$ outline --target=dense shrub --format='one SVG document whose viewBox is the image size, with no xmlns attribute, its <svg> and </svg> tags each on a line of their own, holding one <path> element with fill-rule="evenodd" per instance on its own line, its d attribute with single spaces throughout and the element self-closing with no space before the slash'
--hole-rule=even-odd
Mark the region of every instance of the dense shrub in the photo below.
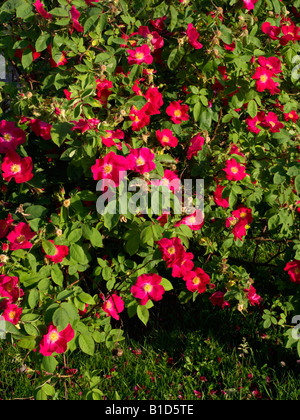
<svg viewBox="0 0 300 420">
<path fill-rule="evenodd" d="M 300 188 L 298 95 L 300 85 L 299 78 L 300 2 L 272 0 L 220 0 L 217 8 L 213 2 L 194 0 L 139 1 L 53 0 L 7 0 L 0 8 L 1 32 L 0 44 L 13 81 L 1 83 L 2 109 L 0 118 L 1 204 L 0 236 L 2 244 L 0 288 L 0 303 L 7 334 L 21 347 L 27 349 L 41 369 L 53 374 L 57 364 L 56 355 L 79 348 L 93 356 L 96 343 L 104 343 L 111 349 L 122 340 L 126 317 L 137 316 L 146 325 L 155 302 L 163 301 L 165 293 L 173 293 L 182 304 L 191 305 L 195 299 L 205 299 L 220 310 L 238 310 L 249 317 L 254 306 L 262 307 L 265 326 L 282 325 L 288 346 L 300 345 L 288 318 L 299 314 L 300 252 L 299 230 Z M 286 276 L 274 281 L 273 287 L 280 292 L 280 319 L 276 318 L 262 295 L 263 285 L 254 283 L 249 270 L 234 255 L 248 241 L 257 244 L 250 262 L 257 265 L 260 243 L 278 244 L 278 251 L 260 264 L 273 265 Z M 193 190 L 193 202 L 188 202 L 188 188 L 184 189 L 186 199 L 183 205 L 179 199 L 180 185 L 186 180 L 204 179 L 204 193 Z M 144 209 L 137 193 L 139 187 L 151 191 L 155 204 L 160 203 L 158 215 Z M 109 203 L 104 214 L 99 213 L 102 186 Z M 48 387 L 39 391 L 39 399 L 53 393 Z M 137 189 L 125 190 L 132 179 Z M 204 213 L 199 205 L 202 198 L 204 202 Z"/>
</svg>

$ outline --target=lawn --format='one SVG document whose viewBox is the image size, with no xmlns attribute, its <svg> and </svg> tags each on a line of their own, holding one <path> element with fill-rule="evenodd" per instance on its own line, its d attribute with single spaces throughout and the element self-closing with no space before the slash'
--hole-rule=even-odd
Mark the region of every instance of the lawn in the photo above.
<svg viewBox="0 0 300 420">
<path fill-rule="evenodd" d="M 267 331 L 263 328 L 259 309 L 254 309 L 252 316 L 245 317 L 238 312 L 225 311 L 210 308 L 201 298 L 193 307 L 179 306 L 170 294 L 168 305 L 158 306 L 148 326 L 144 327 L 136 320 L 129 322 L 126 339 L 120 343 L 111 351 L 104 346 L 99 346 L 94 357 L 84 356 L 78 353 L 67 353 L 65 360 L 59 355 L 60 364 L 55 375 L 41 377 L 40 372 L 30 370 L 30 360 L 22 353 L 5 341 L 1 342 L 0 392 L 3 400 L 33 398 L 37 387 L 48 381 L 55 386 L 56 394 L 48 397 L 60 400 L 79 400 L 86 397 L 113 400 L 233 400 L 298 400 L 300 385 L 299 375 L 300 365 L 296 350 L 286 349 L 281 341 L 276 326 Z"/>
</svg>

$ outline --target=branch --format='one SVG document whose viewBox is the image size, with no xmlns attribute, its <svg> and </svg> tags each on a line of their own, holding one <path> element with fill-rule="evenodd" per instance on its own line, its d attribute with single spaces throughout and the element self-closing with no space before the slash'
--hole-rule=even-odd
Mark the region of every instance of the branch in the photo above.
<svg viewBox="0 0 300 420">
<path fill-rule="evenodd" d="M 300 240 L 298 238 L 288 239 L 275 239 L 263 237 L 259 236 L 261 237 L 249 237 L 245 238 L 248 240 L 252 240 L 264 242 L 282 243 L 292 243 L 296 240 Z"/>
<path fill-rule="evenodd" d="M 227 259 L 233 262 L 233 263 L 249 265 L 253 266 L 253 265 L 262 267 L 264 266 L 268 267 L 272 267 L 277 268 L 277 266 L 268 262 L 263 263 L 255 262 L 255 264 L 252 263 L 254 262 L 248 261 L 247 261 L 231 257 L 230 257 Z"/>
</svg>

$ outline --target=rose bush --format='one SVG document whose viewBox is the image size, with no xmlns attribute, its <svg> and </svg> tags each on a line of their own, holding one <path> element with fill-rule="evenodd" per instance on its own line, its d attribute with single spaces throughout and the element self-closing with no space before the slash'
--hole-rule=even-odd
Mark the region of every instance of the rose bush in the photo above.
<svg viewBox="0 0 300 420">
<path fill-rule="evenodd" d="M 253 264 L 260 243 L 279 243 L 279 251 L 264 264 L 275 263 L 286 279 L 276 284 L 285 305 L 279 321 L 265 317 L 266 327 L 274 323 L 284 326 L 286 315 L 299 312 L 300 255 L 299 220 L 300 185 L 298 103 L 300 83 L 295 59 L 300 49 L 300 1 L 258 0 L 222 0 L 217 3 L 194 0 L 114 0 L 7 0 L 0 7 L 1 35 L 0 44 L 14 82 L 1 82 L 2 111 L 0 116 L 1 202 L 0 233 L 1 243 L 0 312 L 6 321 L 6 333 L 22 348 L 26 348 L 40 370 L 55 373 L 58 354 L 78 349 L 90 355 L 94 355 L 95 343 L 104 343 L 111 349 L 123 339 L 124 319 L 136 316 L 146 325 L 149 319 L 149 310 L 171 290 L 183 304 L 191 304 L 199 295 L 221 311 L 236 309 L 251 316 L 251 307 L 262 305 L 260 289 L 243 266 L 234 262 L 233 251 L 249 242 L 257 243 Z M 161 206 L 159 215 L 122 211 L 118 199 L 125 179 L 141 178 L 148 187 L 160 185 L 173 196 L 170 207 Z M 204 179 L 204 221 L 201 212 L 177 214 L 175 195 L 183 179 Z M 118 196 L 107 206 L 118 210 L 97 213 L 97 181 L 116 182 Z M 285 328 L 288 346 L 300 346 L 289 328 Z M 38 390 L 38 399 L 52 395 L 48 386 Z M 134 194 L 128 191 L 128 203 Z M 91 391 L 86 397 L 98 397 Z"/>
</svg>

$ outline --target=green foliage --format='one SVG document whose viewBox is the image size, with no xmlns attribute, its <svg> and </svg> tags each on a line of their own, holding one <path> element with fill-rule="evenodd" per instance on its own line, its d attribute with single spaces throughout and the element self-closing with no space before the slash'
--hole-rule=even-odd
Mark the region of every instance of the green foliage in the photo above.
<svg viewBox="0 0 300 420">
<path fill-rule="evenodd" d="M 150 292 L 146 303 L 131 291 L 143 275 L 160 275 L 164 296 L 171 295 L 187 307 L 204 298 L 214 310 L 224 311 L 223 305 L 250 317 L 255 306 L 265 304 L 262 318 L 265 329 L 278 328 L 288 346 L 300 352 L 299 340 L 293 339 L 289 316 L 299 314 L 299 272 L 284 272 L 288 263 L 300 261 L 299 214 L 300 188 L 299 146 L 300 132 L 297 116 L 300 81 L 293 76 L 300 48 L 297 36 L 284 42 L 282 27 L 291 20 L 297 26 L 300 18 L 292 7 L 299 8 L 299 1 L 257 0 L 253 10 L 247 10 L 242 1 L 220 1 L 217 7 L 202 1 L 103 1 L 99 2 L 55 0 L 44 1 L 44 12 L 39 11 L 32 0 L 7 0 L 0 7 L 0 47 L 15 80 L 0 83 L 1 121 L 15 124 L 25 135 L 14 146 L 1 125 L 1 170 L 0 237 L 2 249 L 0 275 L 18 279 L 13 288 L 19 292 L 8 302 L 4 291 L 0 293 L 1 314 L 8 305 L 15 304 L 22 312 L 16 322 L 6 322 L 6 333 L 11 341 L 31 353 L 36 365 L 53 374 L 57 366 L 57 355 L 78 350 L 93 357 L 98 343 L 112 350 L 122 340 L 127 318 L 138 317 L 141 327 L 148 325 L 158 297 Z M 99 195 L 96 182 L 111 174 L 103 163 L 110 153 L 129 162 L 134 149 L 146 149 L 154 154 L 152 170 L 141 170 L 139 162 L 128 169 L 126 182 L 138 177 L 148 188 L 159 181 L 164 185 L 155 196 L 156 203 L 160 200 L 159 214 L 129 210 L 136 196 L 129 188 L 124 206 L 122 184 L 102 215 L 96 211 Z M 194 290 L 183 275 L 176 278 L 159 247 L 161 238 L 179 238 L 186 252 L 192 253 L 194 269 L 203 269 L 210 278 L 210 286 Z M 188 217 L 175 211 L 180 201 L 168 186 L 167 173 L 178 179 L 204 179 L 204 224 L 195 228 Z M 278 279 L 274 286 L 279 297 L 266 302 L 263 281 L 257 282 L 250 271 L 258 263 L 262 267 L 274 267 L 286 277 Z M 262 88 L 254 76 L 263 58 L 280 60 L 280 71 L 271 70 L 272 88 Z M 158 141 L 158 130 L 170 130 L 179 142 L 175 148 Z M 37 390 L 35 398 L 43 400 L 56 396 L 54 387 L 46 383 Z M 231 160 L 245 169 L 245 176 L 238 179 L 224 171 Z M 88 399 L 102 399 L 96 376 L 90 375 L 91 390 L 84 395 Z M 170 114 L 170 103 L 186 107 L 188 117 L 179 121 Z M 7 176 L 8 147 L 16 150 L 23 163 L 11 165 Z M 266 21 L 281 29 L 277 39 L 272 39 L 261 28 Z M 269 243 L 277 247 L 258 262 L 260 243 Z M 138 51 L 143 47 L 150 51 L 151 64 L 145 60 Z M 16 175 L 23 171 L 32 172 L 33 177 L 19 181 Z M 238 258 L 235 253 L 243 253 L 248 245 L 252 250 L 251 257 Z M 65 342 L 56 348 L 56 332 Z M 101 176 L 96 175 L 96 165 L 102 165 Z M 27 230 L 12 236 L 24 224 Z M 193 190 L 193 206 L 199 200 Z M 218 291 L 224 301 L 214 300 Z M 246 216 L 235 215 L 246 210 Z M 46 340 L 49 352 L 45 356 Z M 116 304 L 116 296 L 123 300 Z M 169 215 L 163 214 L 169 206 Z"/>
</svg>

